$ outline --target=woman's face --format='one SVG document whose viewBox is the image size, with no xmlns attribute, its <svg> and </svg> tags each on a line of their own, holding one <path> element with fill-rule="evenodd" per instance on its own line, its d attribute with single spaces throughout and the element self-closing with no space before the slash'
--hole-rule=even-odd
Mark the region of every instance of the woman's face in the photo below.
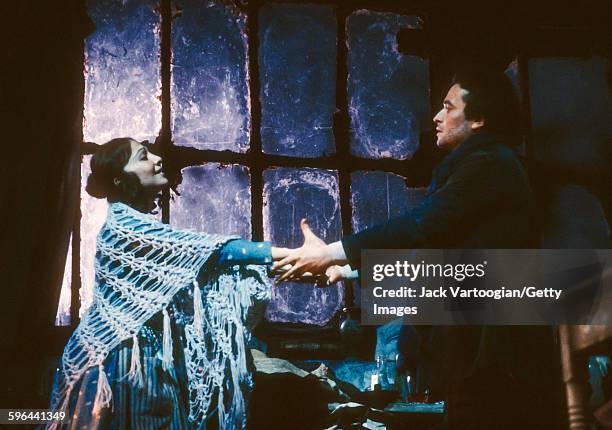
<svg viewBox="0 0 612 430">
<path fill-rule="evenodd" d="M 152 153 L 142 144 L 133 140 L 131 142 L 131 155 L 129 160 L 123 170 L 127 173 L 134 173 L 139 179 L 142 186 L 146 189 L 154 191 L 164 188 L 169 183 L 162 170 L 162 158 Z"/>
</svg>

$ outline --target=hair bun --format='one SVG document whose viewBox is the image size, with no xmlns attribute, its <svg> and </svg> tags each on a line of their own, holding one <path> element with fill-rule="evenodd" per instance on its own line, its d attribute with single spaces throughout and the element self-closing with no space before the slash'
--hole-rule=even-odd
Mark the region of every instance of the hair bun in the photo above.
<svg viewBox="0 0 612 430">
<path fill-rule="evenodd" d="M 93 197 L 100 199 L 104 199 L 108 197 L 109 191 L 106 185 L 107 181 L 101 180 L 98 175 L 94 173 L 90 173 L 88 177 L 86 186 L 85 191 Z"/>
</svg>

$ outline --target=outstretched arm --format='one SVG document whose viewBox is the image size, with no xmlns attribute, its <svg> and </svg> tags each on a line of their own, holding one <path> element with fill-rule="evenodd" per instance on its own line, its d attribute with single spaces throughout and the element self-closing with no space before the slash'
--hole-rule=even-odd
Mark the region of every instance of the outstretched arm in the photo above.
<svg viewBox="0 0 612 430">
<path fill-rule="evenodd" d="M 239 264 L 269 264 L 288 255 L 289 249 L 270 246 L 270 242 L 253 242 L 241 239 L 236 239 L 225 244 L 219 251 L 218 263 L 222 265 Z"/>
</svg>

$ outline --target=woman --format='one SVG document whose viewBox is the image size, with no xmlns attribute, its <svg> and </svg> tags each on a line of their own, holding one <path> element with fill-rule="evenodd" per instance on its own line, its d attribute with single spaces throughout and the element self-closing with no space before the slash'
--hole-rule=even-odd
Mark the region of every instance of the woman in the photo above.
<svg viewBox="0 0 612 430">
<path fill-rule="evenodd" d="M 176 229 L 161 223 L 148 213 L 154 209 L 156 196 L 168 183 L 163 171 L 161 158 L 151 153 L 144 144 L 128 138 L 118 138 L 107 143 L 93 156 L 86 190 L 94 197 L 107 199 L 109 203 L 107 219 L 97 238 L 95 267 L 96 275 L 93 304 L 87 311 L 66 346 L 52 401 L 53 409 L 66 412 L 72 428 L 134 428 L 138 429 L 243 428 L 246 423 L 245 394 L 251 384 L 245 349 L 250 321 L 271 296 L 265 265 L 287 254 L 285 249 L 270 247 L 269 243 L 254 243 L 234 238 Z"/>
</svg>

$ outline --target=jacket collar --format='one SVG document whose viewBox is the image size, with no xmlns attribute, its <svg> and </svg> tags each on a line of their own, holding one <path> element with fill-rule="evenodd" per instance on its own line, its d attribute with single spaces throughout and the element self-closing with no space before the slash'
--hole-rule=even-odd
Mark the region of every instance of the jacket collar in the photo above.
<svg viewBox="0 0 612 430">
<path fill-rule="evenodd" d="M 501 139 L 492 133 L 484 131 L 480 131 L 471 136 L 448 154 L 434 170 L 427 194 L 431 194 L 443 185 L 448 179 L 458 164 L 469 155 L 482 148 L 491 146 L 497 143 L 501 143 Z"/>
</svg>

